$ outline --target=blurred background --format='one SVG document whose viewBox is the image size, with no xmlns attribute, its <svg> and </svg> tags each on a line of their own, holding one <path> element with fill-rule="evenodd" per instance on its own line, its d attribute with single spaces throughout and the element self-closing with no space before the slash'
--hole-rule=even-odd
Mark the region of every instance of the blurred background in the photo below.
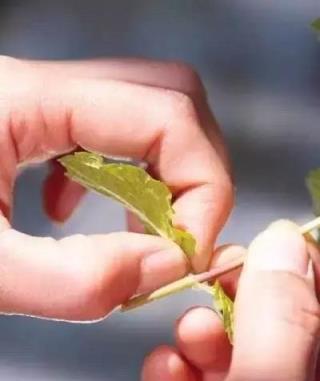
<svg viewBox="0 0 320 381">
<path fill-rule="evenodd" d="M 222 127 L 233 157 L 237 183 L 237 203 L 233 215 L 220 238 L 220 242 L 232 241 L 247 244 L 259 231 L 276 218 L 287 217 L 301 223 L 311 217 L 311 209 L 304 183 L 305 174 L 309 169 L 320 165 L 319 143 L 320 63 L 320 44 L 309 27 L 310 22 L 320 14 L 320 3 L 315 0 L 272 0 L 266 1 L 244 0 L 170 0 L 154 1 L 104 0 L 2 1 L 0 7 L 0 54 L 43 59 L 70 59 L 107 56 L 145 56 L 164 59 L 183 60 L 194 65 L 201 75 L 208 91 L 212 107 Z M 5 381 L 52 380 L 127 381 L 138 380 L 141 363 L 146 353 L 158 343 L 171 343 L 173 322 L 184 310 L 194 304 L 210 304 L 209 298 L 193 292 L 188 292 L 128 314 L 116 313 L 104 322 L 92 325 L 74 325 L 17 317 L 0 317 L 0 379 Z M 92 194 L 88 195 L 78 211 L 64 226 L 53 226 L 42 213 L 40 196 L 41 184 L 47 170 L 45 166 L 27 170 L 19 177 L 16 190 L 14 223 L 16 228 L 34 235 L 61 237 L 75 232 L 88 233 L 124 230 L 124 212 L 118 205 Z"/>
</svg>

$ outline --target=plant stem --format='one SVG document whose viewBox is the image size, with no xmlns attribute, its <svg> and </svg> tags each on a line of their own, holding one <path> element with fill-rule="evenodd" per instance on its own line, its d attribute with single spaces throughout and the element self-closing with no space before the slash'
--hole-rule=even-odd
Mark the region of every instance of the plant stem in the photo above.
<svg viewBox="0 0 320 381">
<path fill-rule="evenodd" d="M 311 232 L 313 230 L 320 227 L 320 216 L 301 226 L 300 229 L 301 233 L 304 235 Z"/>
<path fill-rule="evenodd" d="M 196 284 L 212 280 L 230 271 L 239 267 L 243 264 L 244 256 L 240 256 L 240 257 L 223 265 L 217 266 L 206 272 L 194 275 L 189 275 L 185 277 L 167 285 L 160 288 L 148 294 L 143 294 L 133 298 L 129 300 L 126 304 L 122 305 L 121 310 L 123 311 L 127 311 L 138 307 L 151 302 L 165 297 L 184 290 L 191 287 L 195 286 Z"/>
<path fill-rule="evenodd" d="M 121 306 L 121 311 L 127 311 L 144 305 L 153 301 L 158 300 L 192 287 L 202 282 L 213 281 L 220 276 L 237 268 L 242 266 L 245 259 L 245 255 L 243 255 L 223 265 L 214 267 L 208 271 L 199 274 L 189 275 L 185 277 L 158 289 L 150 293 L 136 296 L 131 299 L 126 303 Z M 318 217 L 313 220 L 301 226 L 300 230 L 303 235 L 308 236 L 312 230 L 320 227 L 320 217 Z"/>
<path fill-rule="evenodd" d="M 189 275 L 172 283 L 171 283 L 156 290 L 148 294 L 143 294 L 133 298 L 128 301 L 127 304 L 123 304 L 121 307 L 121 311 L 127 311 L 138 307 L 151 302 L 165 297 L 181 291 L 188 288 L 193 287 L 197 282 L 194 275 Z"/>
<path fill-rule="evenodd" d="M 199 283 L 196 287 L 197 289 L 202 290 L 211 295 L 211 296 L 213 295 L 212 288 L 213 287 L 211 287 L 207 284 L 206 283 L 202 284 L 204 283 Z"/>
</svg>

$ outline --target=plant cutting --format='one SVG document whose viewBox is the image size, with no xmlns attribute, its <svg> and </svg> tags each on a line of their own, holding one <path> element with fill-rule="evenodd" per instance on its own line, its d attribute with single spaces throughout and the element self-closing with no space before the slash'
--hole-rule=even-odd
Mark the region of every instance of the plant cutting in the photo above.
<svg viewBox="0 0 320 381">
<path fill-rule="evenodd" d="M 194 254 L 196 247 L 196 241 L 190 233 L 174 227 L 172 221 L 174 213 L 172 206 L 172 195 L 168 187 L 162 182 L 153 178 L 141 167 L 121 162 L 110 162 L 98 154 L 84 151 L 66 155 L 58 160 L 65 167 L 67 176 L 87 188 L 117 201 L 137 216 L 144 225 L 146 233 L 160 236 L 178 244 L 189 260 Z M 241 266 L 245 258 L 244 256 L 223 265 L 214 267 L 208 271 L 198 274 L 190 274 L 185 277 L 150 293 L 136 296 L 129 300 L 121 307 L 121 311 L 127 311 L 168 296 L 189 288 L 197 288 L 210 294 L 212 298 L 212 308 L 222 320 L 225 330 L 231 342 L 233 333 L 233 302 L 226 294 L 217 279 L 221 275 Z M 312 232 L 320 228 L 320 169 L 309 172 L 306 182 L 313 202 L 313 208 L 317 217 L 301 227 L 301 232 L 307 239 L 317 242 Z"/>
</svg>

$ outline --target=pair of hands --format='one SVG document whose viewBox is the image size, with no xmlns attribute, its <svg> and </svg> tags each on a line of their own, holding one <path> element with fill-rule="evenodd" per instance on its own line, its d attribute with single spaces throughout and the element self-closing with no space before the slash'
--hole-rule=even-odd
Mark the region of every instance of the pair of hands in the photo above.
<svg viewBox="0 0 320 381">
<path fill-rule="evenodd" d="M 175 197 L 175 224 L 190 231 L 197 239 L 197 252 L 192 264 L 196 271 L 203 271 L 210 265 L 242 253 L 244 249 L 232 245 L 213 256 L 211 246 L 227 218 L 233 204 L 233 187 L 230 175 L 230 165 L 220 132 L 207 104 L 205 92 L 198 76 L 193 70 L 183 64 L 136 60 L 108 60 L 73 62 L 33 62 L 0 57 L 0 118 L 1 122 L 0 157 L 0 205 L 3 214 L 0 219 L 1 286 L 0 291 L 0 312 L 22 314 L 74 321 L 101 319 L 135 293 L 150 291 L 185 275 L 189 270 L 183 254 L 175 245 L 160 238 L 143 235 L 131 215 L 128 219 L 131 232 L 89 236 L 77 235 L 58 240 L 31 237 L 10 228 L 13 186 L 18 167 L 29 162 L 47 160 L 79 147 L 108 155 L 125 156 L 147 161 L 153 174 L 168 184 Z M 147 380 L 260 380 L 305 380 L 315 351 L 319 318 L 316 294 L 306 272 L 308 258 L 305 242 L 294 226 L 282 224 L 268 230 L 251 246 L 237 294 L 235 338 L 231 367 L 231 349 L 220 323 L 209 309 L 195 309 L 189 312 L 177 323 L 177 349 L 162 346 L 146 359 L 142 379 Z M 84 193 L 84 189 L 65 178 L 60 167 L 54 165 L 44 185 L 44 205 L 49 217 L 63 222 L 77 205 Z M 230 278 L 225 280 L 235 287 Z"/>
</svg>

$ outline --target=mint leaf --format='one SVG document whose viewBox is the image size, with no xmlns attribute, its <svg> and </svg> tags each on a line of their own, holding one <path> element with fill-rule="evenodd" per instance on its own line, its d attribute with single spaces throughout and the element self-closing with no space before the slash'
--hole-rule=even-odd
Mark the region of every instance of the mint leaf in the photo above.
<svg viewBox="0 0 320 381">
<path fill-rule="evenodd" d="M 69 177 L 87 188 L 109 197 L 119 202 L 136 215 L 137 215 L 145 226 L 148 233 L 161 236 L 177 243 L 188 256 L 192 256 L 195 251 L 195 240 L 191 234 L 173 227 L 172 222 L 174 211 L 171 205 L 172 195 L 168 187 L 162 182 L 154 179 L 143 169 L 133 165 L 121 163 L 106 163 L 103 157 L 95 153 L 83 152 L 76 152 L 76 153 L 64 156 L 58 160 L 66 169 Z"/>
<path fill-rule="evenodd" d="M 306 185 L 308 189 L 312 201 L 313 209 L 315 216 L 320 216 L 320 168 L 310 171 L 306 178 Z M 320 244 L 320 229 L 318 229 L 317 234 L 317 240 Z"/>
<path fill-rule="evenodd" d="M 319 34 L 320 32 L 320 18 L 318 18 L 314 20 L 311 24 L 312 29 L 317 33 Z"/>
<path fill-rule="evenodd" d="M 316 216 L 320 216 L 320 168 L 310 171 L 306 178 L 306 184 L 310 194 L 312 201 L 314 213 Z"/>
<path fill-rule="evenodd" d="M 234 304 L 232 300 L 226 295 L 222 287 L 217 280 L 211 288 L 211 292 L 213 296 L 213 308 L 218 314 L 222 320 L 224 328 L 228 336 L 230 343 L 234 342 L 233 341 L 233 334 L 234 312 Z"/>
</svg>

